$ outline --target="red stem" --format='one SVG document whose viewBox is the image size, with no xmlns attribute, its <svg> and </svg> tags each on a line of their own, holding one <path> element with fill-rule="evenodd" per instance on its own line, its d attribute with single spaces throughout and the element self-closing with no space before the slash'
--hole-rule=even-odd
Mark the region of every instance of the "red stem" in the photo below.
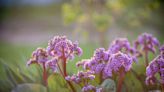
<svg viewBox="0 0 164 92">
<path fill-rule="evenodd" d="M 45 65 L 45 61 L 43 64 L 43 75 L 44 85 L 47 86 L 47 74 Z"/>
<path fill-rule="evenodd" d="M 76 92 L 72 84 L 70 83 L 72 82 L 70 82 L 66 80 L 66 81 L 69 85 L 72 90 L 72 92 Z M 61 74 L 62 74 L 62 75 L 65 80 L 65 77 L 58 63 L 57 64 L 57 65 Z"/>
<path fill-rule="evenodd" d="M 147 67 L 149 63 L 148 58 L 148 52 L 146 48 L 145 53 L 145 66 Z"/>
<path fill-rule="evenodd" d="M 67 76 L 66 65 L 66 59 L 63 55 L 63 68 L 64 76 L 66 77 Z"/>
<path fill-rule="evenodd" d="M 66 67 L 66 59 L 64 51 L 64 48 L 62 48 L 62 55 L 63 53 L 62 60 L 62 65 L 63 71 L 65 78 L 67 76 Z"/>
<path fill-rule="evenodd" d="M 117 91 L 115 92 L 121 92 L 122 86 L 125 76 L 122 68 L 119 74 L 119 78 L 118 82 Z"/>
<path fill-rule="evenodd" d="M 64 75 L 64 79 L 67 75 L 66 66 L 66 61 L 67 59 L 64 52 L 64 48 L 62 48 L 62 52 L 63 56 L 61 57 L 62 61 L 62 66 Z M 72 90 L 72 92 L 76 92 L 76 91 L 71 83 L 71 82 L 66 80 Z"/>
<path fill-rule="evenodd" d="M 164 84 L 161 84 L 161 92 L 164 92 Z"/>
</svg>

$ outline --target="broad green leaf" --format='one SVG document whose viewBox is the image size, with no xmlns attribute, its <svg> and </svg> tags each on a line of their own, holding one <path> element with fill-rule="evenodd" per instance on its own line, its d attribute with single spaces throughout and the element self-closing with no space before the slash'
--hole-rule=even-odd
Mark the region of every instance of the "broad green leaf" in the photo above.
<svg viewBox="0 0 164 92">
<path fill-rule="evenodd" d="M 143 92 L 143 88 L 139 80 L 135 79 L 137 78 L 131 73 L 129 71 L 126 75 L 124 82 L 125 82 L 127 90 L 130 92 Z M 144 81 L 143 79 L 143 84 L 144 82 Z M 142 77 L 144 78 L 144 76 Z"/>
<path fill-rule="evenodd" d="M 115 80 L 110 79 L 106 79 L 106 81 L 105 79 L 101 85 L 102 89 L 103 87 L 103 92 L 116 92 L 116 85 L 114 81 Z"/>
<path fill-rule="evenodd" d="M 21 84 L 19 85 L 10 92 L 47 92 L 46 86 L 45 88 L 43 85 L 37 84 L 27 83 L 23 83 L 25 84 Z"/>
<path fill-rule="evenodd" d="M 48 84 L 49 92 L 69 92 L 69 88 L 66 81 L 61 75 L 56 73 L 57 74 L 53 74 L 48 77 Z"/>
</svg>

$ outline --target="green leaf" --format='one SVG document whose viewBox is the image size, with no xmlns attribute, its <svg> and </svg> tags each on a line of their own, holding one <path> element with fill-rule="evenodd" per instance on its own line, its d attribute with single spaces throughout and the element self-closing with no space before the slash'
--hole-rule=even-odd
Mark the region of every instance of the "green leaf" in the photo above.
<svg viewBox="0 0 164 92">
<path fill-rule="evenodd" d="M 8 65 L 3 62 L 0 63 L 3 65 L 4 69 L 6 72 L 5 72 L 8 80 L 10 80 L 10 83 L 14 86 L 18 85 L 17 84 L 25 82 L 25 79 L 20 75 L 18 71 L 14 71 L 16 70 L 12 67 Z"/>
<path fill-rule="evenodd" d="M 48 77 L 48 84 L 49 92 L 70 92 L 68 88 L 69 88 L 66 81 L 61 75 L 56 73 L 57 74 L 53 74 Z"/>
<path fill-rule="evenodd" d="M 116 86 L 115 82 L 111 79 L 106 79 L 106 81 L 105 79 L 101 85 L 102 89 L 103 87 L 103 92 L 116 92 Z"/>
<path fill-rule="evenodd" d="M 128 72 L 126 75 L 126 76 L 124 81 L 126 85 L 126 89 L 127 87 L 128 91 L 133 92 L 143 92 L 143 89 L 141 88 L 143 88 L 139 80 L 137 80 L 137 79 L 132 73 Z M 144 79 L 143 81 L 144 84 Z M 144 76 L 142 77 L 144 78 Z"/>
<path fill-rule="evenodd" d="M 23 83 L 25 84 L 21 84 L 19 85 L 10 92 L 47 92 L 46 86 L 45 88 L 43 85 L 37 84 L 27 83 Z"/>
</svg>

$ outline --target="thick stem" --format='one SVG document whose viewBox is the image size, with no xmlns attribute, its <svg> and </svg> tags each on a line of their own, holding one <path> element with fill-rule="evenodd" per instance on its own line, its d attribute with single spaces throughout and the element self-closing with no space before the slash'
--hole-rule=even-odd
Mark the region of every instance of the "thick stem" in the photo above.
<svg viewBox="0 0 164 92">
<path fill-rule="evenodd" d="M 147 67 L 149 63 L 148 56 L 148 52 L 146 48 L 145 53 L 145 66 Z"/>
<path fill-rule="evenodd" d="M 43 75 L 44 85 L 47 86 L 47 73 L 45 65 L 45 61 L 43 64 Z"/>
<path fill-rule="evenodd" d="M 61 57 L 62 61 L 62 65 L 64 77 L 63 75 L 64 79 L 67 75 L 66 66 L 66 61 L 67 59 L 64 52 L 65 52 L 64 49 L 65 48 L 62 48 L 62 52 L 63 56 Z M 76 92 L 75 88 L 73 86 L 70 81 L 68 81 L 66 80 L 70 87 L 72 91 L 72 92 Z M 62 72 L 62 71 L 61 70 L 61 72 Z"/>
<path fill-rule="evenodd" d="M 121 70 L 119 74 L 119 78 L 117 87 L 117 91 L 115 92 L 121 92 L 122 86 L 125 76 L 125 75 L 122 69 Z"/>
<path fill-rule="evenodd" d="M 161 84 L 161 92 L 164 92 L 164 84 Z"/>
<path fill-rule="evenodd" d="M 62 52 L 63 56 L 61 57 L 62 59 L 62 65 L 63 71 L 65 78 L 67 76 L 66 67 L 66 57 L 64 51 L 65 53 L 64 48 L 62 48 Z"/>
<path fill-rule="evenodd" d="M 67 58 L 63 57 L 63 68 L 64 76 L 66 77 L 67 76 L 66 65 L 66 59 Z"/>
<path fill-rule="evenodd" d="M 75 88 L 74 87 L 71 83 L 72 82 L 70 82 L 66 80 L 70 87 L 72 91 L 72 92 L 76 92 Z"/>
</svg>

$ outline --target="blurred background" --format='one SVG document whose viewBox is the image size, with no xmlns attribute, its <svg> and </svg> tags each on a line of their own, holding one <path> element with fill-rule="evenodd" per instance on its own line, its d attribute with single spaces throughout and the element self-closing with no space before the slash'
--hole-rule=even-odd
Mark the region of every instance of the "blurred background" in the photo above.
<svg viewBox="0 0 164 92">
<path fill-rule="evenodd" d="M 73 41 L 78 41 L 83 50 L 84 54 L 80 58 L 78 57 L 72 62 L 68 63 L 68 72 L 72 73 L 79 71 L 75 67 L 75 63 L 83 58 L 88 58 L 92 56 L 93 52 L 96 48 L 103 47 L 107 49 L 111 41 L 119 37 L 124 37 L 128 38 L 131 43 L 136 39 L 138 35 L 142 33 L 147 32 L 152 34 L 159 39 L 160 43 L 163 44 L 164 42 L 164 4 L 163 0 L 1 0 L 0 3 L 0 59 L 1 63 L 0 68 L 0 92 L 9 92 L 19 84 L 23 83 L 32 82 L 40 83 L 39 75 L 35 73 L 38 71 L 35 67 L 26 68 L 26 61 L 30 58 L 32 51 L 39 47 L 46 47 L 49 39 L 57 35 L 66 35 L 68 39 L 70 39 Z M 69 68 L 70 65 L 73 68 Z"/>
</svg>

